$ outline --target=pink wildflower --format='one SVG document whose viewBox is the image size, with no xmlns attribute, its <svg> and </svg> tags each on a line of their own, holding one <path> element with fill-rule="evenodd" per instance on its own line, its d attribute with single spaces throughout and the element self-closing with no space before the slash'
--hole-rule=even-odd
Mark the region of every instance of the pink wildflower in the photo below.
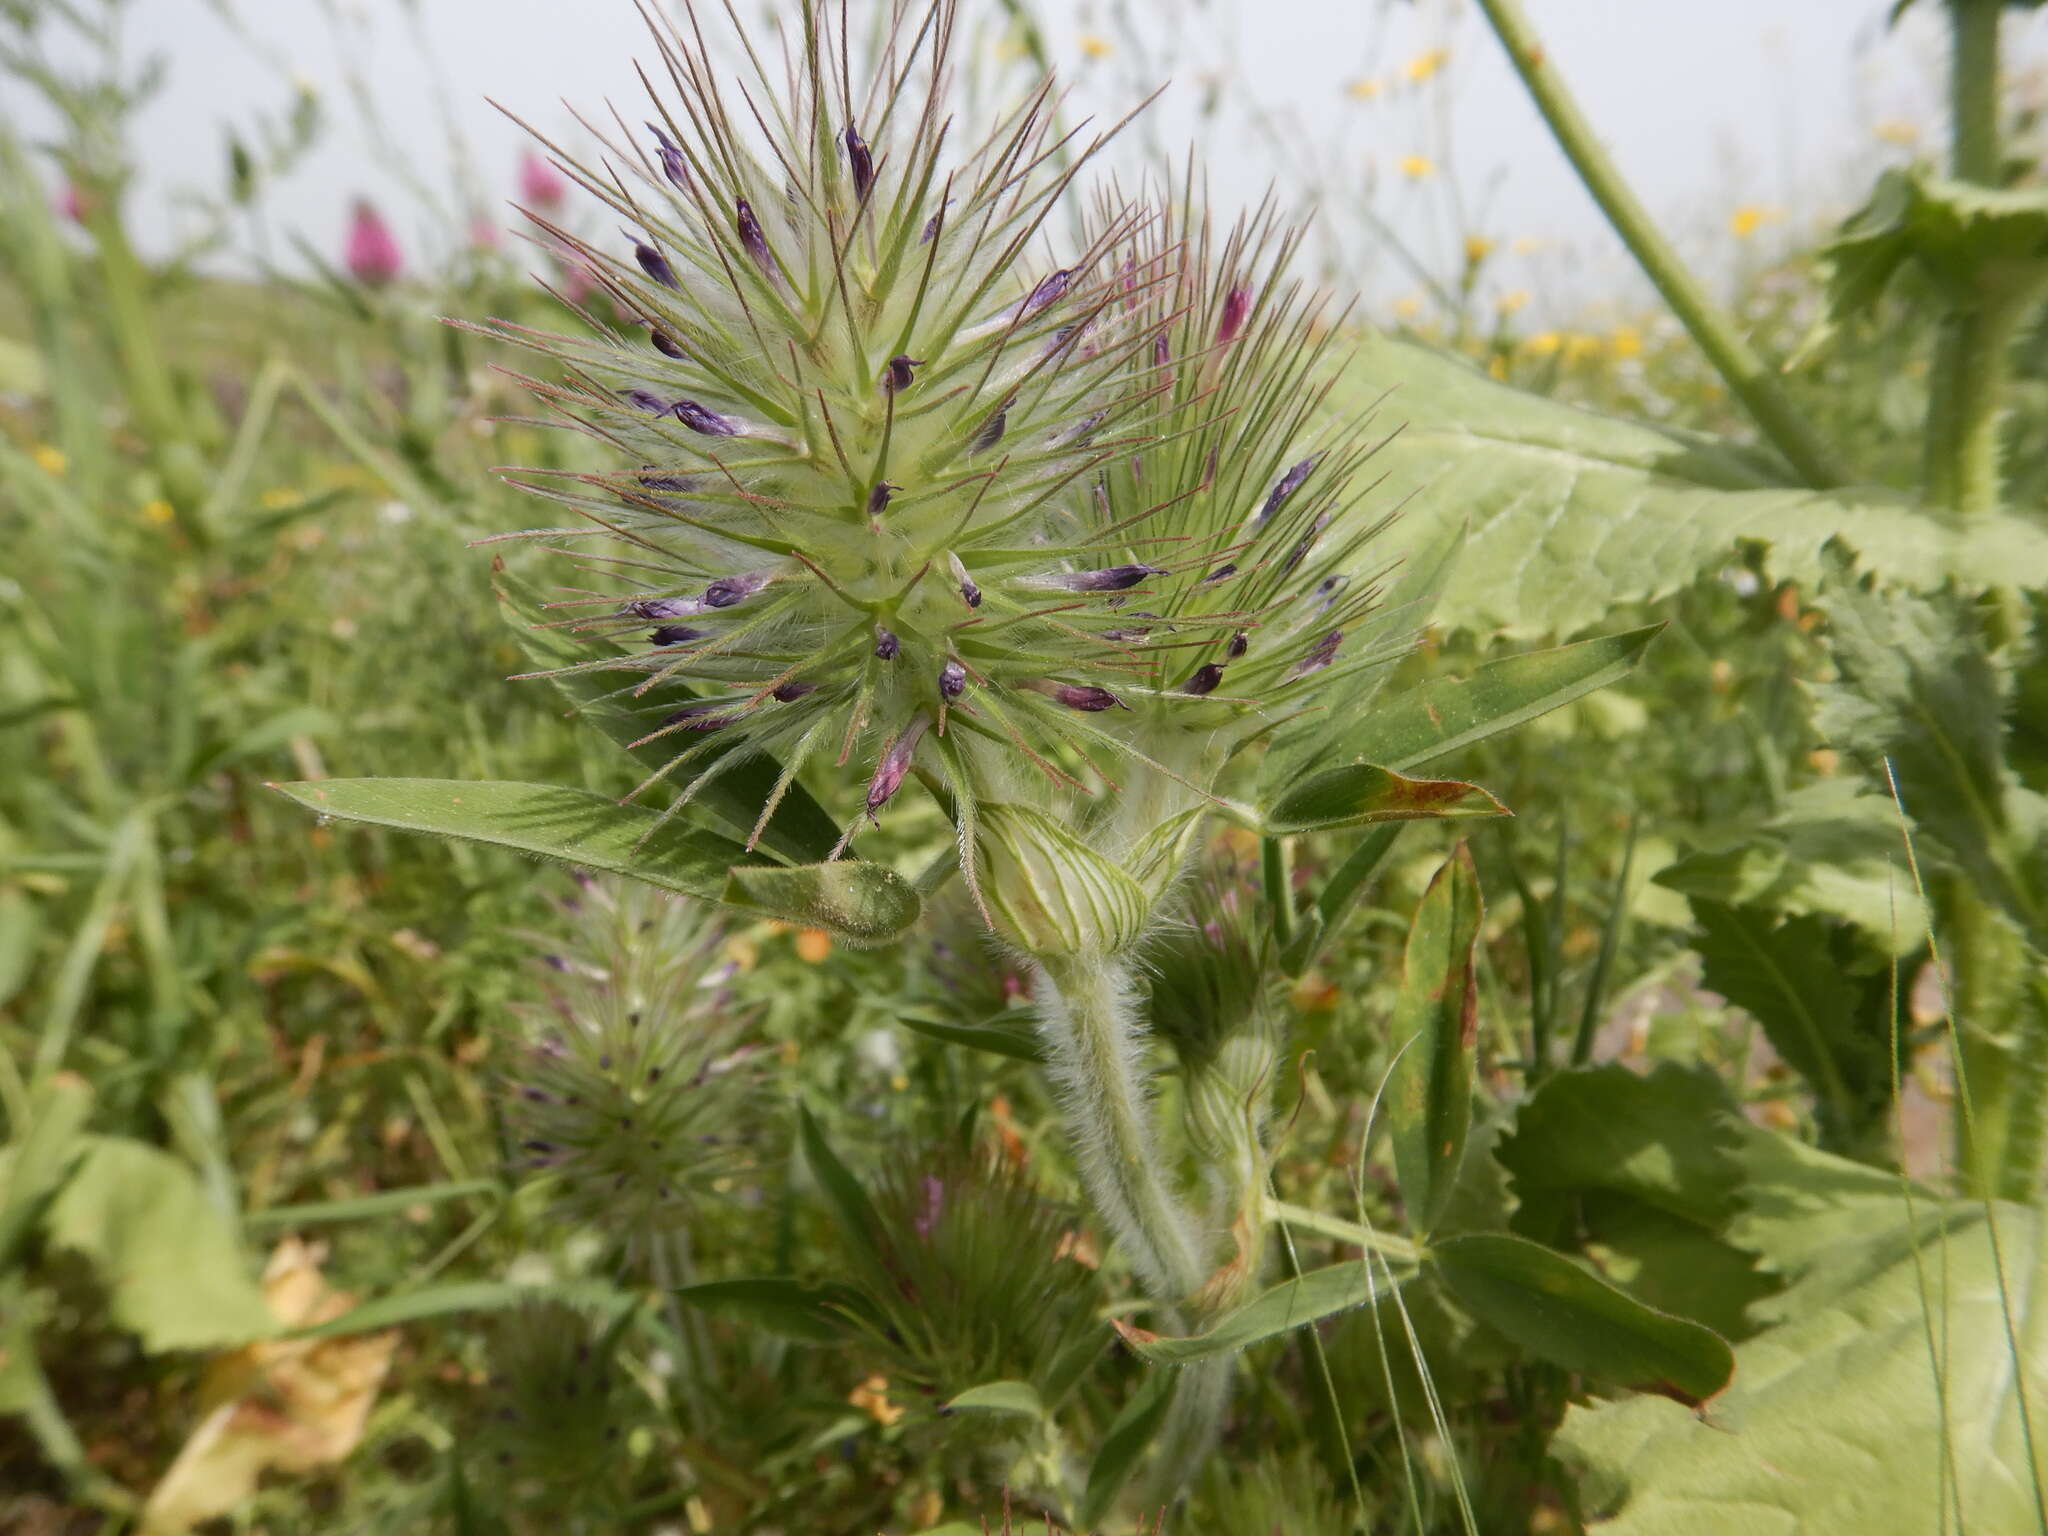
<svg viewBox="0 0 2048 1536">
<path fill-rule="evenodd" d="M 381 287 L 398 277 L 402 266 L 402 258 L 397 239 L 387 223 L 367 199 L 359 199 L 355 204 L 345 250 L 345 263 L 349 271 L 357 280 L 370 287 Z"/>
</svg>

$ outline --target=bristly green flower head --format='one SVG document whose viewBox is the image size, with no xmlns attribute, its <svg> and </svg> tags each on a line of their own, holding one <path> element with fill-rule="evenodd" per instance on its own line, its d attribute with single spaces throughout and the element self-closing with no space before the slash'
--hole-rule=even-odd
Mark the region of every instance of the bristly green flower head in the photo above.
<svg viewBox="0 0 2048 1536">
<path fill-rule="evenodd" d="M 543 1183 L 554 1212 L 567 1223 L 618 1236 L 632 1257 L 649 1258 L 653 1246 L 687 1226 L 701 1201 L 718 1198 L 751 1164 L 751 1143 L 761 1110 L 758 1056 L 737 1041 L 742 1016 L 722 983 L 721 930 L 701 905 L 635 884 L 590 882 L 570 905 L 578 936 L 543 958 L 546 1003 L 529 1008 L 528 1040 L 505 1078 L 506 1116 L 517 1164 Z"/>
<path fill-rule="evenodd" d="M 599 646 L 584 671 L 621 674 L 683 804 L 710 778 L 755 752 L 779 758 L 785 778 L 824 760 L 866 786 L 844 809 L 848 839 L 919 773 L 948 794 L 976 892 L 995 825 L 979 808 L 1012 804 L 1090 826 L 1089 843 L 1112 864 L 1139 869 L 1140 924 L 1165 891 L 1231 754 L 1379 658 L 1358 632 L 1373 594 L 1348 491 L 1364 449 L 1351 429 L 1319 435 L 1325 325 L 1284 271 L 1294 243 L 1264 213 L 1215 240 L 1186 187 L 1139 200 L 1104 199 L 1090 220 L 1054 216 L 1107 135 L 1059 134 L 1051 81 L 1029 94 L 978 144 L 957 143 L 948 106 L 953 0 L 897 12 L 858 74 L 843 12 L 806 0 L 776 73 L 746 45 L 750 78 L 720 68 L 694 22 L 657 33 L 663 82 L 643 134 L 611 139 L 595 164 L 558 151 L 560 164 L 617 217 L 618 246 L 587 244 L 536 215 L 544 241 L 586 268 L 623 323 L 585 316 L 587 336 L 499 333 L 553 355 L 563 376 L 530 386 L 621 458 L 613 473 L 516 480 L 577 511 L 586 527 L 535 532 L 577 556 L 589 574 L 555 611 Z M 1131 942 L 1120 897 L 1108 903 L 1115 934 L 1008 933 L 1014 942 L 1108 948 Z"/>
</svg>

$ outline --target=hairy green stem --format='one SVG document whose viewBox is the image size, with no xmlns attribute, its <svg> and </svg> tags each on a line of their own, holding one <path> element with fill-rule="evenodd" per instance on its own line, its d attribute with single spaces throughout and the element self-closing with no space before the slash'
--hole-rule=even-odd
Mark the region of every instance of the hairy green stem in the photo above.
<svg viewBox="0 0 2048 1536">
<path fill-rule="evenodd" d="M 1175 1308 L 1200 1291 L 1209 1274 L 1191 1220 L 1169 1186 L 1141 1076 L 1141 1033 L 1129 962 L 1097 954 L 1049 955 L 1041 961 L 1046 1002 L 1040 1025 L 1052 1073 L 1059 1086 L 1076 1158 L 1091 1198 L 1154 1298 Z"/>
<path fill-rule="evenodd" d="M 1597 139 L 1536 36 L 1518 0 L 1478 0 L 1528 92 L 1581 181 L 1640 266 L 1766 436 L 1809 486 L 1839 486 L 1845 478 L 1825 445 L 1783 389 L 1777 375 L 1749 345 L 1661 233 Z"/>
</svg>

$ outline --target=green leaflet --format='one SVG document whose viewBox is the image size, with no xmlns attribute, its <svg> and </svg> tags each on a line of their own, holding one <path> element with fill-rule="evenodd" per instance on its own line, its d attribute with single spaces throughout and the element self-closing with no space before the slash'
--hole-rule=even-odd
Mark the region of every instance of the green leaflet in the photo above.
<svg viewBox="0 0 2048 1536">
<path fill-rule="evenodd" d="M 1351 826 L 1424 819 L 1458 819 L 1509 814 L 1488 791 L 1463 781 L 1413 779 L 1374 764 L 1358 763 L 1319 772 L 1280 794 L 1264 812 L 1264 831 L 1280 835 Z"/>
<path fill-rule="evenodd" d="M 1478 879 L 1468 850 L 1461 843 L 1432 879 L 1413 920 L 1407 942 L 1402 978 L 1389 1025 L 1390 1041 L 1399 1055 L 1389 1079 L 1386 1102 L 1397 1175 L 1411 1231 L 1424 1234 L 1434 1226 L 1456 1182 L 1471 1122 L 1473 1055 L 1478 1026 L 1478 995 L 1473 962 L 1485 915 Z"/>
<path fill-rule="evenodd" d="M 1628 675 L 1663 628 L 1661 624 L 1504 658 L 1483 665 L 1468 677 L 1435 679 L 1371 706 L 1356 722 L 1316 721 L 1317 729 L 1303 733 L 1301 746 L 1268 767 L 1270 777 L 1280 768 L 1350 759 L 1404 772 L 1521 725 Z"/>
<path fill-rule="evenodd" d="M 883 944 L 899 936 L 915 923 L 923 905 L 912 883 L 882 865 L 856 861 L 841 861 L 790 868 L 738 867 L 731 870 L 722 893 L 724 903 L 775 917 L 799 926 L 827 929 L 863 947 Z"/>
<path fill-rule="evenodd" d="M 980 1384 L 959 1393 L 944 1405 L 947 1411 L 972 1411 L 1037 1420 L 1044 1418 L 1045 1408 L 1035 1388 L 1028 1381 L 1004 1380 Z"/>
<path fill-rule="evenodd" d="M 1620 604 L 1656 600 L 1724 567 L 1744 542 L 1766 545 L 1771 576 L 1810 583 L 1821 577 L 1823 546 L 1838 536 L 1888 581 L 1925 590 L 1951 578 L 1975 586 L 2048 586 L 2048 531 L 2035 520 L 1999 512 L 1972 521 L 1967 531 L 1893 493 L 1869 487 L 1825 493 L 1793 488 L 1768 458 L 1704 438 L 1580 410 L 1496 383 L 1462 362 L 1414 344 L 1374 335 L 1361 344 L 1344 393 L 1354 403 L 1389 393 L 1387 419 L 1406 425 L 1374 457 L 1390 497 L 1406 498 L 1401 519 L 1384 537 L 1405 551 L 1435 548 L 1452 524 L 1469 524 L 1470 535 L 1434 613 L 1441 625 L 1529 636 L 1569 634 L 1598 623 Z"/>
<path fill-rule="evenodd" d="M 1668 1386 L 1698 1401 L 1723 1390 L 1735 1368 L 1730 1345 L 1705 1326 L 1652 1309 L 1547 1247 L 1507 1233 L 1470 1233 L 1447 1238 L 1431 1247 L 1431 1266 L 1460 1303 L 1529 1352 L 1569 1370 L 1587 1373 L 1617 1385 Z"/>
<path fill-rule="evenodd" d="M 899 1011 L 894 1017 L 905 1027 L 934 1039 L 1024 1061 L 1041 1062 L 1045 1059 L 1043 1049 L 1030 1026 L 1032 1010 L 1021 1008 L 1007 1010 L 977 1024 L 961 1024 L 928 1015 Z"/>
<path fill-rule="evenodd" d="M 1356 1260 L 1325 1266 L 1274 1286 L 1217 1321 L 1205 1333 L 1184 1337 L 1165 1337 L 1116 1321 L 1117 1332 L 1132 1351 L 1152 1364 L 1181 1366 L 1243 1350 L 1249 1346 L 1387 1296 L 1395 1287 L 1364 1262 Z"/>
<path fill-rule="evenodd" d="M 686 1305 L 738 1319 L 786 1338 L 809 1343 L 831 1343 L 843 1340 L 848 1332 L 846 1309 L 859 1300 L 841 1287 L 810 1287 L 788 1277 L 768 1276 L 703 1283 L 677 1288 L 672 1294 Z"/>
</svg>

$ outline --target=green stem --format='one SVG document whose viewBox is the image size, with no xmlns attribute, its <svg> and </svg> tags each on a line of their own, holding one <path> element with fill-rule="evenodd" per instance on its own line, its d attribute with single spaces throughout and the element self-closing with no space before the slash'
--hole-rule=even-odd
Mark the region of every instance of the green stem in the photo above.
<svg viewBox="0 0 2048 1536">
<path fill-rule="evenodd" d="M 1840 485 L 1845 478 L 1830 452 L 1787 395 L 1774 372 L 1749 345 L 1659 231 L 1594 134 L 1536 36 L 1518 0 L 1478 0 L 1528 92 L 1581 181 L 1647 276 L 1767 437 L 1807 484 L 1819 488 Z"/>
<path fill-rule="evenodd" d="M 1999 425 L 2008 382 L 2010 346 L 2033 298 L 2030 285 L 2016 289 L 1999 286 L 1994 273 L 1974 293 L 1952 295 L 1942 322 L 1930 379 L 1930 399 L 1925 429 L 1925 475 L 1928 500 L 1970 516 L 1994 510 L 2003 496 Z M 2001 179 L 1998 84 L 2001 0 L 1951 0 L 1951 173 L 1957 180 L 1995 188 Z"/>
<path fill-rule="evenodd" d="M 1191 1221 L 1168 1184 L 1140 1077 L 1140 1033 L 1129 963 L 1103 955 L 1058 955 L 1041 961 L 1048 995 L 1040 1024 L 1051 1070 L 1062 1091 L 1065 1114 L 1083 1179 L 1092 1199 L 1154 1298 L 1175 1307 L 1199 1291 L 1209 1275 Z"/>
</svg>

